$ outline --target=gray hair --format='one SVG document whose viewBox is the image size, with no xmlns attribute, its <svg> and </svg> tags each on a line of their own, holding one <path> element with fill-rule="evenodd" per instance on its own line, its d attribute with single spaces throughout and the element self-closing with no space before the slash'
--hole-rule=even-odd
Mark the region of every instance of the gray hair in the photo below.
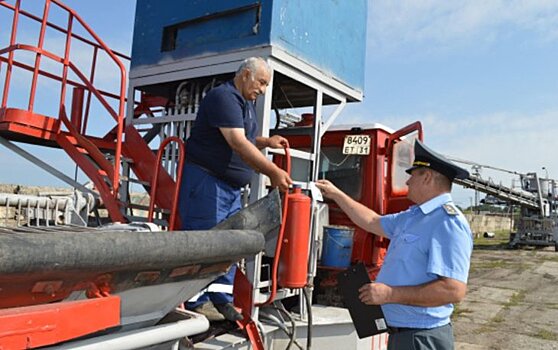
<svg viewBox="0 0 558 350">
<path fill-rule="evenodd" d="M 259 57 L 249 57 L 243 61 L 236 72 L 235 76 L 239 76 L 244 70 L 248 70 L 251 74 L 251 78 L 254 79 L 255 74 L 258 68 L 263 67 L 271 76 L 271 69 L 267 63 L 263 58 Z"/>
</svg>

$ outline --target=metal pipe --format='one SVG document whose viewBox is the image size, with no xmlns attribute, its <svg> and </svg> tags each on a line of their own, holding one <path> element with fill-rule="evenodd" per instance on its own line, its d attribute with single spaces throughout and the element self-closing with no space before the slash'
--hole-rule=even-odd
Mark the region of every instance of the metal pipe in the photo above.
<svg viewBox="0 0 558 350">
<path fill-rule="evenodd" d="M 68 27 L 65 44 L 64 57 L 61 88 L 60 97 L 60 107 L 65 106 L 66 94 L 67 81 L 68 71 L 68 67 L 71 45 L 71 36 L 73 24 L 73 17 L 71 12 L 68 17 Z"/>
<path fill-rule="evenodd" d="M 70 14 L 69 25 L 73 23 L 74 17 L 79 23 L 108 55 L 118 67 L 120 71 L 120 92 L 118 100 L 119 105 L 117 113 L 109 106 L 93 87 L 91 83 L 85 81 L 86 85 L 92 90 L 106 108 L 109 113 L 114 117 L 117 122 L 116 142 L 115 149 L 114 171 L 112 175 L 112 186 L 113 196 L 117 199 L 120 176 L 120 162 L 122 150 L 122 138 L 124 117 L 126 98 L 126 69 L 120 60 L 84 21 L 77 13 L 57 0 L 47 0 L 45 6 L 42 22 L 41 33 L 39 40 L 39 47 L 35 48 L 25 45 L 16 45 L 20 48 L 34 52 L 36 56 L 31 94 L 29 104 L 29 110 L 32 111 L 35 92 L 36 78 L 38 74 L 38 66 L 43 55 L 64 64 L 66 71 L 68 66 L 74 71 L 77 76 L 83 80 L 87 80 L 72 63 L 67 61 L 66 57 L 62 59 L 43 50 L 42 47 L 44 36 L 44 32 L 46 28 L 48 11 L 51 1 Z M 6 78 L 6 84 L 2 104 L 4 106 L 7 99 L 7 94 L 13 56 L 13 48 L 9 52 L 10 61 Z M 12 29 L 12 38 L 10 47 L 14 47 L 15 32 L 16 26 L 14 25 Z M 17 23 L 17 17 L 19 9 L 19 0 L 18 0 L 14 17 L 14 24 Z M 63 78 L 62 85 L 62 95 L 64 95 L 65 87 L 65 78 Z M 71 35 L 71 28 L 67 32 L 67 44 Z M 66 52 L 70 46 L 66 45 Z"/>
<path fill-rule="evenodd" d="M 84 350 L 107 349 L 119 350 L 136 349 L 172 341 L 177 341 L 182 338 L 205 332 L 209 329 L 209 321 L 203 316 L 188 312 L 188 314 L 191 318 L 173 323 L 156 326 L 145 329 L 131 331 L 120 334 L 113 334 L 70 343 L 61 346 L 57 346 L 56 349 L 73 349 Z"/>
<path fill-rule="evenodd" d="M 170 216 L 168 224 L 169 231 L 174 231 L 176 224 L 176 218 L 178 203 L 178 199 L 181 182 L 185 152 L 185 148 L 183 140 L 175 136 L 171 136 L 163 140 L 157 153 L 156 168 L 151 182 L 150 201 L 148 216 L 148 222 L 153 222 L 153 215 L 158 186 L 158 179 L 161 168 L 162 153 L 168 144 L 172 142 L 177 143 L 180 150 L 179 153 L 178 170 L 176 176 L 176 182 Z"/>
<path fill-rule="evenodd" d="M 35 208 L 35 226 L 38 227 L 40 226 L 40 214 L 39 210 L 40 210 L 38 206 L 36 207 Z"/>
<path fill-rule="evenodd" d="M 100 45 L 81 36 L 74 33 L 72 33 L 72 37 L 76 38 L 86 44 L 88 44 L 96 48 L 100 48 Z M 42 21 L 41 18 L 31 13 L 24 10 L 18 9 L 18 13 L 30 19 L 40 22 Z M 57 31 L 62 33 L 66 33 L 65 29 L 57 25 L 47 21 L 47 25 Z M 15 12 L 16 6 L 10 4 L 2 0 L 0 1 L 0 5 Z M 124 59 L 129 61 L 131 58 L 125 54 L 112 50 L 114 54 Z"/>
<path fill-rule="evenodd" d="M 39 73 L 39 69 L 41 62 L 42 51 L 44 46 L 44 40 L 46 29 L 46 24 L 48 16 L 50 5 L 50 0 L 46 0 L 45 3 L 42 20 L 41 21 L 41 27 L 39 36 L 38 47 L 40 51 L 37 51 L 35 55 L 35 61 L 34 68 L 31 85 L 31 90 L 29 99 L 28 110 L 33 112 L 34 108 L 34 102 L 36 93 L 36 89 L 37 81 Z"/>
<path fill-rule="evenodd" d="M 99 194 L 88 188 L 79 183 L 48 164 L 40 159 L 32 155 L 32 154 L 17 146 L 13 143 L 6 139 L 0 136 L 0 144 L 14 152 L 29 161 L 66 183 L 82 192 L 92 194 L 95 198 L 99 198 Z"/>
<path fill-rule="evenodd" d="M 77 130 L 81 133 L 82 127 L 83 113 L 84 93 L 84 89 L 74 87 L 72 94 L 72 100 L 70 118 L 71 122 Z"/>
<path fill-rule="evenodd" d="M 63 78 L 56 76 L 56 75 L 40 69 L 39 71 L 40 75 L 51 79 L 57 81 L 61 82 Z M 18 61 L 10 63 L 15 67 L 21 68 L 28 71 L 33 71 L 33 67 Z M 113 99 L 117 99 L 120 97 L 113 93 L 100 89 L 97 90 L 102 96 Z M 76 87 L 85 88 L 89 87 L 86 85 L 71 79 L 67 79 L 67 84 Z M 14 45 L 0 50 L 0 54 L 4 54 L 21 48 L 18 45 Z M 0 55 L 0 61 L 3 62 L 9 63 L 8 59 Z"/>
<path fill-rule="evenodd" d="M 9 194 L 0 194 L 0 205 L 5 205 L 11 207 L 15 207 L 21 204 L 22 205 L 31 207 L 36 208 L 46 208 L 50 207 L 50 203 L 60 200 L 61 207 L 58 209 L 63 210 L 68 206 L 73 207 L 73 198 L 61 198 L 53 199 L 46 197 L 33 196 L 29 195 Z"/>
<path fill-rule="evenodd" d="M 117 113 L 106 100 L 101 94 L 99 90 L 97 90 L 87 78 L 72 62 L 68 62 L 69 66 L 77 77 L 81 79 L 85 87 L 93 92 L 99 101 L 107 111 L 114 119 L 118 121 L 120 117 Z M 39 53 L 43 56 L 48 58 L 56 62 L 63 64 L 64 63 L 64 59 L 56 55 L 49 52 L 30 45 L 22 44 L 18 44 L 9 47 L 5 49 L 0 50 L 0 54 L 17 50 L 21 50 Z M 48 76 L 52 76 L 47 73 L 42 75 Z M 118 96 L 114 95 L 114 99 L 118 99 Z M 62 81 L 62 78 L 57 78 L 58 81 Z M 13 65 L 21 66 L 14 62 Z M 82 86 L 77 84 L 76 84 L 76 86 Z M 108 97 L 111 94 L 107 94 Z"/>
<path fill-rule="evenodd" d="M 12 70 L 14 61 L 14 52 L 10 50 L 8 54 L 7 69 L 5 77 L 4 89 L 2 98 L 2 102 L 0 106 L 1 108 L 5 108 L 7 105 L 8 95 L 11 79 Z M 14 10 L 14 14 L 12 24 L 12 32 L 10 38 L 10 46 L 13 46 L 15 43 L 20 7 L 20 0 L 17 0 Z"/>
<path fill-rule="evenodd" d="M 27 226 L 31 226 L 31 218 L 30 220 L 31 216 L 29 215 L 27 215 Z M 30 202 L 27 202 L 27 213 L 29 213 L 31 209 L 30 204 Z"/>
<path fill-rule="evenodd" d="M 544 204 L 541 189 L 542 185 L 540 181 L 536 172 L 532 174 L 534 176 L 537 187 L 537 191 L 539 203 L 539 206 L 541 218 L 545 216 Z"/>
<path fill-rule="evenodd" d="M 10 207 L 7 204 L 6 202 L 5 211 L 5 225 L 7 228 L 8 224 L 9 210 Z"/>
</svg>

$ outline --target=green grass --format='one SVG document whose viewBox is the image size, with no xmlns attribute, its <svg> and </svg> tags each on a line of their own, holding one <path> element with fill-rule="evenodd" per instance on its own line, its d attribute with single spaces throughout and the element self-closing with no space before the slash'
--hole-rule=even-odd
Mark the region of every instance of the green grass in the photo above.
<svg viewBox="0 0 558 350">
<path fill-rule="evenodd" d="M 481 269 L 492 269 L 501 268 L 507 265 L 507 261 L 499 259 L 501 260 L 499 260 L 484 261 L 480 262 L 471 264 L 471 270 L 472 268 Z"/>
<path fill-rule="evenodd" d="M 513 294 L 509 301 L 510 305 L 514 306 L 525 300 L 526 295 L 526 291 L 525 290 L 521 290 L 518 292 Z"/>
<path fill-rule="evenodd" d="M 455 304 L 454 305 L 454 310 L 451 317 L 452 319 L 453 320 L 454 320 L 463 315 L 470 314 L 473 312 L 471 309 L 463 308 L 460 307 L 462 306 L 458 303 L 457 303 Z"/>
<path fill-rule="evenodd" d="M 525 299 L 526 295 L 526 291 L 525 290 L 521 290 L 516 293 L 515 292 L 505 304 L 504 302 L 504 309 L 508 309 L 511 307 L 516 306 L 523 302 Z"/>
<path fill-rule="evenodd" d="M 504 316 L 502 311 L 501 311 L 493 317 L 480 327 L 477 331 L 479 333 L 485 333 L 497 330 L 502 325 L 499 325 L 503 323 L 507 320 Z"/>
<path fill-rule="evenodd" d="M 497 315 L 493 317 L 490 321 L 492 323 L 501 323 L 505 321 L 505 318 L 504 317 L 500 315 Z"/>
<path fill-rule="evenodd" d="M 533 335 L 534 337 L 546 340 L 557 341 L 558 339 L 558 335 L 555 333 L 551 331 L 545 330 L 540 330 L 535 334 Z"/>
<path fill-rule="evenodd" d="M 545 261 L 558 262 L 558 254 L 550 254 L 546 255 L 547 254 L 543 255 L 539 255 L 538 258 L 539 261 L 543 262 Z"/>
<path fill-rule="evenodd" d="M 482 334 L 490 332 L 494 330 L 494 327 L 490 324 L 485 324 L 475 330 L 475 333 L 478 334 Z"/>
<path fill-rule="evenodd" d="M 496 260 L 480 261 L 472 262 L 470 268 L 470 273 L 476 272 L 480 270 L 488 270 L 504 268 L 513 269 L 518 273 L 520 273 L 532 267 L 532 265 L 528 262 L 520 262 L 510 261 L 502 259 L 494 259 Z"/>
<path fill-rule="evenodd" d="M 495 236 L 492 238 L 484 238 L 482 232 L 479 237 L 474 239 L 474 247 L 483 249 L 492 248 L 506 248 L 509 242 L 510 230 L 509 229 L 505 230 L 498 230 L 494 232 Z"/>
</svg>

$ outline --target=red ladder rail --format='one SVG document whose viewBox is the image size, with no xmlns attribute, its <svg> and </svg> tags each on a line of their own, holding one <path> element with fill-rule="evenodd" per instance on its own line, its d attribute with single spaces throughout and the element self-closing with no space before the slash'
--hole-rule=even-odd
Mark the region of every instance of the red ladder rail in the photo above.
<svg viewBox="0 0 558 350">
<path fill-rule="evenodd" d="M 162 155 L 165 148 L 170 142 L 176 142 L 179 147 L 179 160 L 177 166 L 177 172 L 175 190 L 174 190 L 172 206 L 169 221 L 169 225 L 168 227 L 169 231 L 173 231 L 177 226 L 179 224 L 177 218 L 178 218 L 177 213 L 178 200 L 182 175 L 185 152 L 185 148 L 183 140 L 174 136 L 165 138 L 160 146 L 157 155 L 157 165 L 155 173 L 151 182 L 150 201 L 148 216 L 148 221 L 152 223 L 153 219 L 154 209 L 158 186 L 159 173 L 162 168 L 160 165 L 162 159 Z"/>
</svg>

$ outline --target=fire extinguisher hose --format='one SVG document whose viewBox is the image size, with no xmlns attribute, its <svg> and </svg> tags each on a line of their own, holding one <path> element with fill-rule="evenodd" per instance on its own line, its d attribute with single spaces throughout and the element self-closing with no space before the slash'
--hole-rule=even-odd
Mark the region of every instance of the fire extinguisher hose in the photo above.
<svg viewBox="0 0 558 350">
<path fill-rule="evenodd" d="M 282 213 L 282 219 L 281 226 L 278 237 L 275 251 L 275 255 L 273 260 L 272 271 L 271 291 L 268 299 L 264 302 L 255 305 L 259 307 L 267 305 L 271 303 L 275 298 L 277 290 L 277 280 L 279 261 L 283 239 L 286 223 L 289 194 L 288 189 L 284 195 Z M 291 161 L 289 148 L 288 146 L 284 146 L 286 165 L 285 171 L 290 175 L 291 171 Z"/>
</svg>

